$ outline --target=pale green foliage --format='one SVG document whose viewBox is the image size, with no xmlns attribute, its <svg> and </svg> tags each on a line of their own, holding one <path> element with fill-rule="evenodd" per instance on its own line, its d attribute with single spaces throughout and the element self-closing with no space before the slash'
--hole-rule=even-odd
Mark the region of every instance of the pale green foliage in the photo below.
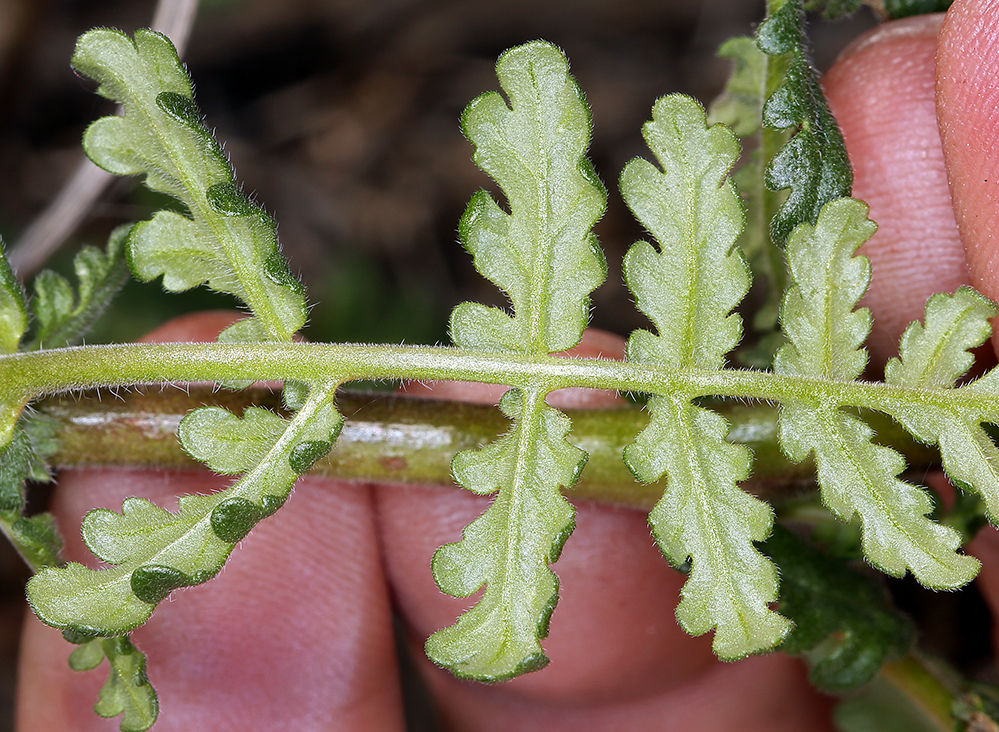
<svg viewBox="0 0 999 732">
<path fill-rule="evenodd" d="M 644 127 L 644 137 L 663 170 L 639 158 L 628 163 L 621 177 L 621 190 L 630 208 L 661 245 L 659 252 L 646 242 L 636 242 L 625 257 L 625 277 L 640 309 L 649 316 L 659 335 L 639 330 L 628 341 L 628 360 L 680 369 L 717 370 L 740 338 L 740 318 L 731 312 L 745 294 L 750 283 L 746 265 L 734 245 L 742 225 L 742 209 L 727 174 L 738 156 L 738 144 L 729 128 L 717 125 L 707 129 L 703 109 L 688 97 L 675 95 L 659 99 L 653 109 L 653 120 Z M 676 617 L 687 631 L 698 635 L 716 627 L 714 649 L 721 658 L 734 659 L 775 646 L 786 634 L 791 624 L 767 607 L 777 596 L 777 569 L 751 543 L 768 537 L 774 517 L 768 505 L 739 490 L 737 482 L 749 476 L 750 451 L 724 441 L 729 427 L 719 415 L 693 405 L 689 394 L 654 396 L 649 402 L 650 424 L 625 451 L 625 461 L 640 480 L 651 483 L 666 475 L 665 494 L 650 515 L 650 523 L 663 554 L 677 567 L 691 561 L 690 577 L 683 589 Z"/>
<path fill-rule="evenodd" d="M 732 60 L 733 67 L 723 92 L 711 103 L 708 113 L 708 121 L 712 124 L 719 122 L 728 125 L 739 138 L 749 137 L 760 130 L 762 122 L 762 110 L 766 97 L 769 57 L 759 50 L 753 38 L 741 36 L 729 39 L 719 47 L 718 56 Z"/>
<path fill-rule="evenodd" d="M 185 417 L 178 430 L 178 437 L 189 453 L 215 472 L 228 475 L 241 473 L 257 465 L 276 442 L 287 427 L 287 421 L 270 411 L 255 407 L 248 408 L 241 419 L 220 407 L 205 407 L 194 411 Z"/>
<path fill-rule="evenodd" d="M 767 187 L 765 170 L 769 161 L 788 141 L 792 132 L 762 127 L 762 111 L 768 97 L 785 77 L 789 60 L 788 56 L 770 56 L 762 52 L 751 37 L 738 37 L 727 40 L 719 49 L 718 56 L 732 60 L 732 72 L 724 90 L 710 105 L 708 115 L 709 123 L 720 122 L 730 126 L 737 135 L 745 140 L 749 151 L 732 178 L 742 196 L 746 213 L 746 223 L 739 240 L 753 273 L 758 289 L 761 282 L 765 285 L 762 304 L 753 316 L 752 327 L 765 334 L 753 350 L 743 348 L 739 355 L 742 362 L 769 368 L 779 340 L 779 333 L 775 333 L 781 297 L 788 283 L 783 252 L 771 241 L 770 222 L 787 197 L 784 191 L 772 191 Z"/>
<path fill-rule="evenodd" d="M 926 518 L 933 506 L 925 490 L 896 478 L 905 465 L 897 451 L 871 443 L 872 431 L 864 422 L 845 413 L 834 399 L 805 395 L 784 401 L 780 421 L 780 440 L 791 459 L 801 460 L 814 451 L 823 500 L 833 513 L 847 521 L 859 515 L 863 531 L 863 549 L 868 559 L 881 570 L 900 577 L 909 568 L 921 583 L 936 588 L 954 588 L 971 580 L 980 565 L 976 559 L 955 553 L 961 539 L 956 531 Z M 868 310 L 854 310 L 870 279 L 870 266 L 865 258 L 852 255 L 876 228 L 867 218 L 867 205 L 852 199 L 841 199 L 825 205 L 815 227 L 803 223 L 789 238 L 787 250 L 793 284 L 783 302 L 782 319 L 789 342 L 778 351 L 774 369 L 779 374 L 817 378 L 829 381 L 850 381 L 861 374 L 867 359 L 862 346 L 872 323 Z M 908 363 L 908 353 L 926 355 L 929 342 L 941 334 L 930 319 L 930 334 L 921 345 L 917 334 L 910 336 L 903 358 Z M 925 373 L 918 363 L 911 370 Z"/>
<path fill-rule="evenodd" d="M 44 568 L 28 582 L 28 599 L 38 616 L 51 625 L 101 636 L 121 634 L 145 622 L 159 601 L 174 589 L 204 582 L 217 573 L 233 548 L 259 520 L 274 512 L 284 501 L 297 477 L 328 451 L 343 421 L 332 405 L 335 382 L 313 389 L 304 407 L 287 422 L 274 415 L 264 419 L 256 408 L 242 421 L 221 409 L 206 407 L 187 416 L 179 431 L 183 447 L 193 456 L 228 472 L 245 472 L 244 476 L 228 489 L 208 496 L 183 496 L 175 514 L 140 498 L 126 498 L 120 514 L 102 508 L 89 512 L 83 521 L 82 532 L 86 545 L 100 560 L 116 566 L 95 570 L 74 562 L 63 568 Z M 227 432 L 226 443 L 220 447 L 219 437 Z"/>
<path fill-rule="evenodd" d="M 637 242 L 625 256 L 625 277 L 641 311 L 648 315 L 657 328 L 658 336 L 638 330 L 629 338 L 628 355 L 632 361 L 659 363 L 677 368 L 720 369 L 726 355 L 739 341 L 742 326 L 738 315 L 730 313 L 749 289 L 749 275 L 744 261 L 734 246 L 744 220 L 738 197 L 726 175 L 738 157 L 739 147 L 729 128 L 719 125 L 706 129 L 704 110 L 689 97 L 674 95 L 658 99 L 653 109 L 653 120 L 642 128 L 645 138 L 663 170 L 640 158 L 629 162 L 621 176 L 621 190 L 630 209 L 661 245 L 659 253 L 647 242 Z"/>
<path fill-rule="evenodd" d="M 886 368 L 886 383 L 913 389 L 947 389 L 970 368 L 973 359 L 968 350 L 985 342 L 992 331 L 988 320 L 996 314 L 996 306 L 969 287 L 961 287 L 952 295 L 936 294 L 927 302 L 925 324 L 912 323 L 903 335 L 900 348 L 900 358 L 891 360 Z M 980 492 L 991 520 L 995 523 L 999 513 L 999 451 L 981 426 L 982 422 L 999 420 L 999 410 L 993 408 L 987 415 L 956 402 L 949 407 L 914 405 L 898 412 L 897 418 L 917 439 L 940 445 L 945 471 L 952 480 L 969 489 Z M 972 392 L 996 394 L 994 371 L 991 378 L 979 380 L 964 388 Z"/>
<path fill-rule="evenodd" d="M 0 354 L 16 352 L 21 339 L 27 327 L 28 321 L 27 312 L 23 288 L 12 271 L 6 256 L 0 256 Z M 4 246 L 0 240 L 0 247 Z"/>
<path fill-rule="evenodd" d="M 479 271 L 507 293 L 513 304 L 514 316 L 474 303 L 464 303 L 453 310 L 450 332 L 455 343 L 463 347 L 546 353 L 569 349 L 577 343 L 589 319 L 589 293 L 606 278 L 606 264 L 591 229 L 606 207 L 606 194 L 585 156 L 591 133 L 590 113 L 563 54 L 549 43 L 535 42 L 505 52 L 497 63 L 497 76 L 511 103 L 511 108 L 497 92 L 487 92 L 471 102 L 462 116 L 462 129 L 476 148 L 473 160 L 496 181 L 507 195 L 511 212 L 507 214 L 482 190 L 470 202 L 460 224 L 461 239 Z"/>
<path fill-rule="evenodd" d="M 68 665 L 75 670 L 81 671 L 95 668 L 106 658 L 109 663 L 109 675 L 99 694 L 94 710 L 98 715 L 108 718 L 122 715 L 120 726 L 121 732 L 143 732 L 151 727 L 156 720 L 159 709 L 158 698 L 146 675 L 146 657 L 136 649 L 126 635 L 114 638 L 96 638 L 77 647 L 70 656 Z"/>
<path fill-rule="evenodd" d="M 103 168 L 119 175 L 145 174 L 148 188 L 173 195 L 187 207 L 188 215 L 162 210 L 149 221 L 135 225 L 129 238 L 129 262 L 138 279 L 150 280 L 162 275 L 165 289 L 180 292 L 205 282 L 213 289 L 235 295 L 251 309 L 255 318 L 253 327 L 239 326 L 242 339 L 287 341 L 305 322 L 306 312 L 303 291 L 278 250 L 274 221 L 239 190 L 224 154 L 201 120 L 188 77 L 168 39 L 152 31 L 138 30 L 133 40 L 117 30 L 98 29 L 81 36 L 73 58 L 73 68 L 99 82 L 98 94 L 123 103 L 124 116 L 104 117 L 91 125 L 84 136 L 84 148 L 93 161 Z"/>
<path fill-rule="evenodd" d="M 77 343 L 101 314 L 126 281 L 129 273 L 125 257 L 126 240 L 132 226 L 125 225 L 117 228 L 110 236 L 105 254 L 93 247 L 83 247 L 74 259 L 74 268 L 78 281 L 77 293 L 63 276 L 49 270 L 41 271 L 34 281 L 35 297 L 31 305 L 38 325 L 28 349 L 63 347 Z"/>
<path fill-rule="evenodd" d="M 606 277 L 606 265 L 590 229 L 604 210 L 606 195 L 584 154 L 589 144 L 591 116 L 562 53 L 551 44 L 536 42 L 507 51 L 497 62 L 497 74 L 513 108 L 496 92 L 481 95 L 469 105 L 462 118 L 464 132 L 476 146 L 475 161 L 498 182 L 508 197 L 511 214 L 506 213 L 483 191 L 474 196 L 461 222 L 461 238 L 479 270 L 510 295 L 514 315 L 473 303 L 458 305 L 451 316 L 451 332 L 457 346 L 544 354 L 572 347 L 578 342 L 589 317 L 589 292 Z M 587 455 L 565 441 L 569 419 L 544 404 L 546 388 L 513 389 L 504 396 L 500 406 L 513 423 L 510 434 L 479 450 L 459 453 L 452 464 L 456 481 L 479 495 L 500 491 L 492 506 L 465 530 L 463 541 L 440 548 L 433 561 L 434 577 L 442 591 L 463 598 L 486 586 L 483 599 L 452 626 L 433 634 L 426 643 L 428 657 L 459 675 L 494 682 L 544 665 L 548 661 L 538 641 L 547 635 L 548 621 L 556 603 L 558 581 L 547 565 L 556 560 L 574 525 L 573 510 L 558 491 L 575 483 Z"/>
<path fill-rule="evenodd" d="M 430 659 L 451 669 L 456 675 L 495 682 L 544 666 L 548 661 L 537 639 L 547 636 L 549 617 L 557 601 L 558 580 L 547 565 L 558 558 L 564 542 L 574 527 L 574 510 L 560 494 L 560 488 L 574 484 L 586 460 L 587 455 L 564 440 L 571 423 L 563 414 L 544 405 L 544 392 L 511 390 L 503 397 L 500 407 L 514 422 L 511 433 L 480 450 L 460 452 L 453 461 L 454 476 L 462 486 L 480 495 L 500 491 L 490 508 L 463 531 L 463 541 L 444 546 L 435 553 L 432 569 L 441 590 L 456 597 L 469 596 L 486 584 L 485 596 L 454 625 L 436 632 L 427 640 L 426 649 Z"/>
</svg>

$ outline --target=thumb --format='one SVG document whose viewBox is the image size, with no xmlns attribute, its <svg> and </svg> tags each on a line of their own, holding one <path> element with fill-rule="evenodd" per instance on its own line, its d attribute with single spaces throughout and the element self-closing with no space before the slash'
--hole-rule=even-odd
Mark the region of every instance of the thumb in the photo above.
<svg viewBox="0 0 999 732">
<path fill-rule="evenodd" d="M 937 55 L 936 83 L 938 121 L 957 223 L 966 251 L 972 283 L 984 294 L 994 300 L 999 299 L 999 0 L 957 0 L 948 14 L 941 30 Z"/>
</svg>

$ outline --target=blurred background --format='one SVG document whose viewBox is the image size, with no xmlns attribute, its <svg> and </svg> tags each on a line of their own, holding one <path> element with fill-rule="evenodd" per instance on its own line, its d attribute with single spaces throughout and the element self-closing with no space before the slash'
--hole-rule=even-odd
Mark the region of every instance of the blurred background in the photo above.
<svg viewBox="0 0 999 732">
<path fill-rule="evenodd" d="M 591 157 L 610 191 L 609 210 L 596 229 L 611 267 L 608 280 L 594 295 L 594 325 L 623 334 L 642 324 L 622 284 L 619 263 L 627 246 L 641 234 L 613 187 L 626 160 L 645 153 L 639 130 L 657 96 L 680 90 L 708 102 L 723 85 L 729 64 L 714 57 L 717 46 L 729 36 L 750 33 L 764 10 L 760 0 L 203 0 L 185 58 L 196 84 L 197 102 L 224 145 L 243 185 L 277 219 L 284 252 L 307 285 L 313 307 L 306 335 L 312 340 L 430 343 L 445 341 L 449 309 L 464 298 L 502 305 L 502 295 L 476 274 L 456 238 L 457 221 L 473 191 L 492 184 L 471 162 L 472 149 L 457 127 L 460 111 L 477 93 L 497 87 L 492 65 L 504 48 L 542 37 L 564 48 L 592 108 L 595 129 Z M 113 104 L 92 94 L 93 83 L 75 76 L 69 66 L 76 36 L 97 25 L 130 31 L 151 24 L 154 0 L 0 0 L 0 233 L 10 247 L 58 193 L 81 160 L 80 138 L 88 122 L 113 111 Z M 174 314 L 231 303 L 202 291 L 165 297 L 158 284 L 129 284 L 126 305 L 108 312 L 93 340 L 132 340 Z M 68 272 L 73 251 L 84 242 L 101 246 L 112 228 L 124 221 L 148 218 L 163 202 L 131 180 L 121 180 L 102 195 L 48 266 Z M 8 551 L 0 562 L 0 731 L 10 729 L 12 688 L 25 573 Z M 845 45 L 875 21 L 863 10 L 850 20 L 815 24 L 815 64 L 825 69 Z"/>
</svg>

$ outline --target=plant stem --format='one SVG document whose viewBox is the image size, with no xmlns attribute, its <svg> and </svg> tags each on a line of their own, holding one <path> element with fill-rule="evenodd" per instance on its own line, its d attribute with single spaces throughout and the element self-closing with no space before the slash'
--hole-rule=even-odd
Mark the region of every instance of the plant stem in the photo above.
<svg viewBox="0 0 999 732">
<path fill-rule="evenodd" d="M 450 460 L 457 451 L 485 445 L 509 428 L 509 423 L 494 407 L 437 401 L 396 395 L 341 392 L 336 402 L 347 421 L 332 452 L 313 467 L 313 474 L 355 480 L 432 485 L 451 485 Z M 181 418 L 192 408 L 210 403 L 240 413 L 251 404 L 281 411 L 279 393 L 259 386 L 239 392 L 220 391 L 209 386 L 134 390 L 113 398 L 93 392 L 80 395 L 50 397 L 36 404 L 37 410 L 58 423 L 60 450 L 52 459 L 54 467 L 141 466 L 178 469 L 201 467 L 181 450 L 174 435 Z M 580 482 L 566 493 L 572 497 L 650 508 L 662 494 L 662 484 L 638 484 L 621 461 L 622 450 L 648 422 L 647 412 L 637 406 L 612 409 L 568 411 L 573 423 L 571 441 L 590 455 Z M 754 478 L 745 486 L 758 495 L 770 497 L 783 492 L 795 492 L 812 483 L 814 468 L 810 463 L 789 464 L 777 445 L 777 410 L 769 406 L 722 403 L 712 406 L 732 424 L 730 439 L 749 446 L 754 454 Z M 911 466 L 924 466 L 940 460 L 934 451 L 913 441 L 889 419 L 882 417 L 876 425 L 879 435 L 905 454 Z"/>
<path fill-rule="evenodd" d="M 748 370 L 694 370 L 598 359 L 579 359 L 519 353 L 487 352 L 442 347 L 291 343 L 244 344 L 195 343 L 173 344 L 137 344 L 75 347 L 0 356 L 0 405 L 21 404 L 27 399 L 72 389 L 179 381 L 292 380 L 310 382 L 334 378 L 342 382 L 367 379 L 463 380 L 551 390 L 572 386 L 669 395 L 682 394 L 690 398 L 709 396 L 856 407 L 904 415 L 916 405 L 953 411 L 960 408 L 991 416 L 999 411 L 999 398 L 985 390 L 905 388 L 877 382 L 841 381 Z"/>
</svg>

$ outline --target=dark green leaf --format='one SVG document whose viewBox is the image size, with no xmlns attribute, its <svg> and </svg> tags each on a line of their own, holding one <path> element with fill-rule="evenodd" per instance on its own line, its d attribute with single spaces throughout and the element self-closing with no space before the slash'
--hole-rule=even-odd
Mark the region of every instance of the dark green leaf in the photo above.
<svg viewBox="0 0 999 732">
<path fill-rule="evenodd" d="M 910 621 L 892 608 L 886 592 L 872 579 L 856 572 L 840 561 L 827 556 L 778 524 L 769 539 L 760 546 L 780 568 L 781 582 L 779 610 L 796 624 L 781 647 L 786 653 L 806 655 L 811 666 L 810 679 L 817 688 L 830 693 L 840 693 L 864 684 L 874 676 L 885 661 L 905 655 L 914 638 L 914 629 Z"/>
<path fill-rule="evenodd" d="M 77 647 L 68 658 L 71 669 L 81 671 L 93 669 L 105 658 L 109 661 L 109 677 L 100 692 L 94 711 L 102 717 L 109 718 L 122 715 L 120 726 L 121 732 L 143 732 L 153 726 L 158 715 L 159 707 L 157 695 L 146 674 L 146 658 L 131 642 L 126 635 L 114 638 L 96 638 Z"/>
<path fill-rule="evenodd" d="M 771 237 L 776 244 L 783 244 L 793 229 L 802 222 L 815 223 L 823 204 L 835 199 L 849 196 L 852 188 L 852 170 L 840 131 L 826 101 L 809 58 L 804 31 L 804 12 L 801 0 L 789 0 L 767 18 L 757 31 L 757 44 L 763 52 L 773 56 L 788 56 L 788 66 L 784 83 L 771 95 L 763 109 L 763 124 L 775 129 L 797 128 L 797 132 L 769 163 L 766 172 L 766 184 L 773 190 L 790 189 L 790 194 L 771 222 Z"/>
<path fill-rule="evenodd" d="M 878 0 L 883 6 L 883 11 L 888 19 L 897 19 L 916 15 L 943 12 L 949 8 L 954 0 Z"/>
<path fill-rule="evenodd" d="M 805 0 L 805 9 L 809 11 L 821 11 L 825 19 L 835 19 L 851 15 L 858 9 L 865 4 L 866 0 Z"/>
<path fill-rule="evenodd" d="M 11 440 L 0 451 L 0 512 L 13 515 L 19 514 L 24 504 L 24 482 L 29 474 L 31 463 L 31 448 L 29 438 L 20 426 L 15 428 Z"/>
</svg>

